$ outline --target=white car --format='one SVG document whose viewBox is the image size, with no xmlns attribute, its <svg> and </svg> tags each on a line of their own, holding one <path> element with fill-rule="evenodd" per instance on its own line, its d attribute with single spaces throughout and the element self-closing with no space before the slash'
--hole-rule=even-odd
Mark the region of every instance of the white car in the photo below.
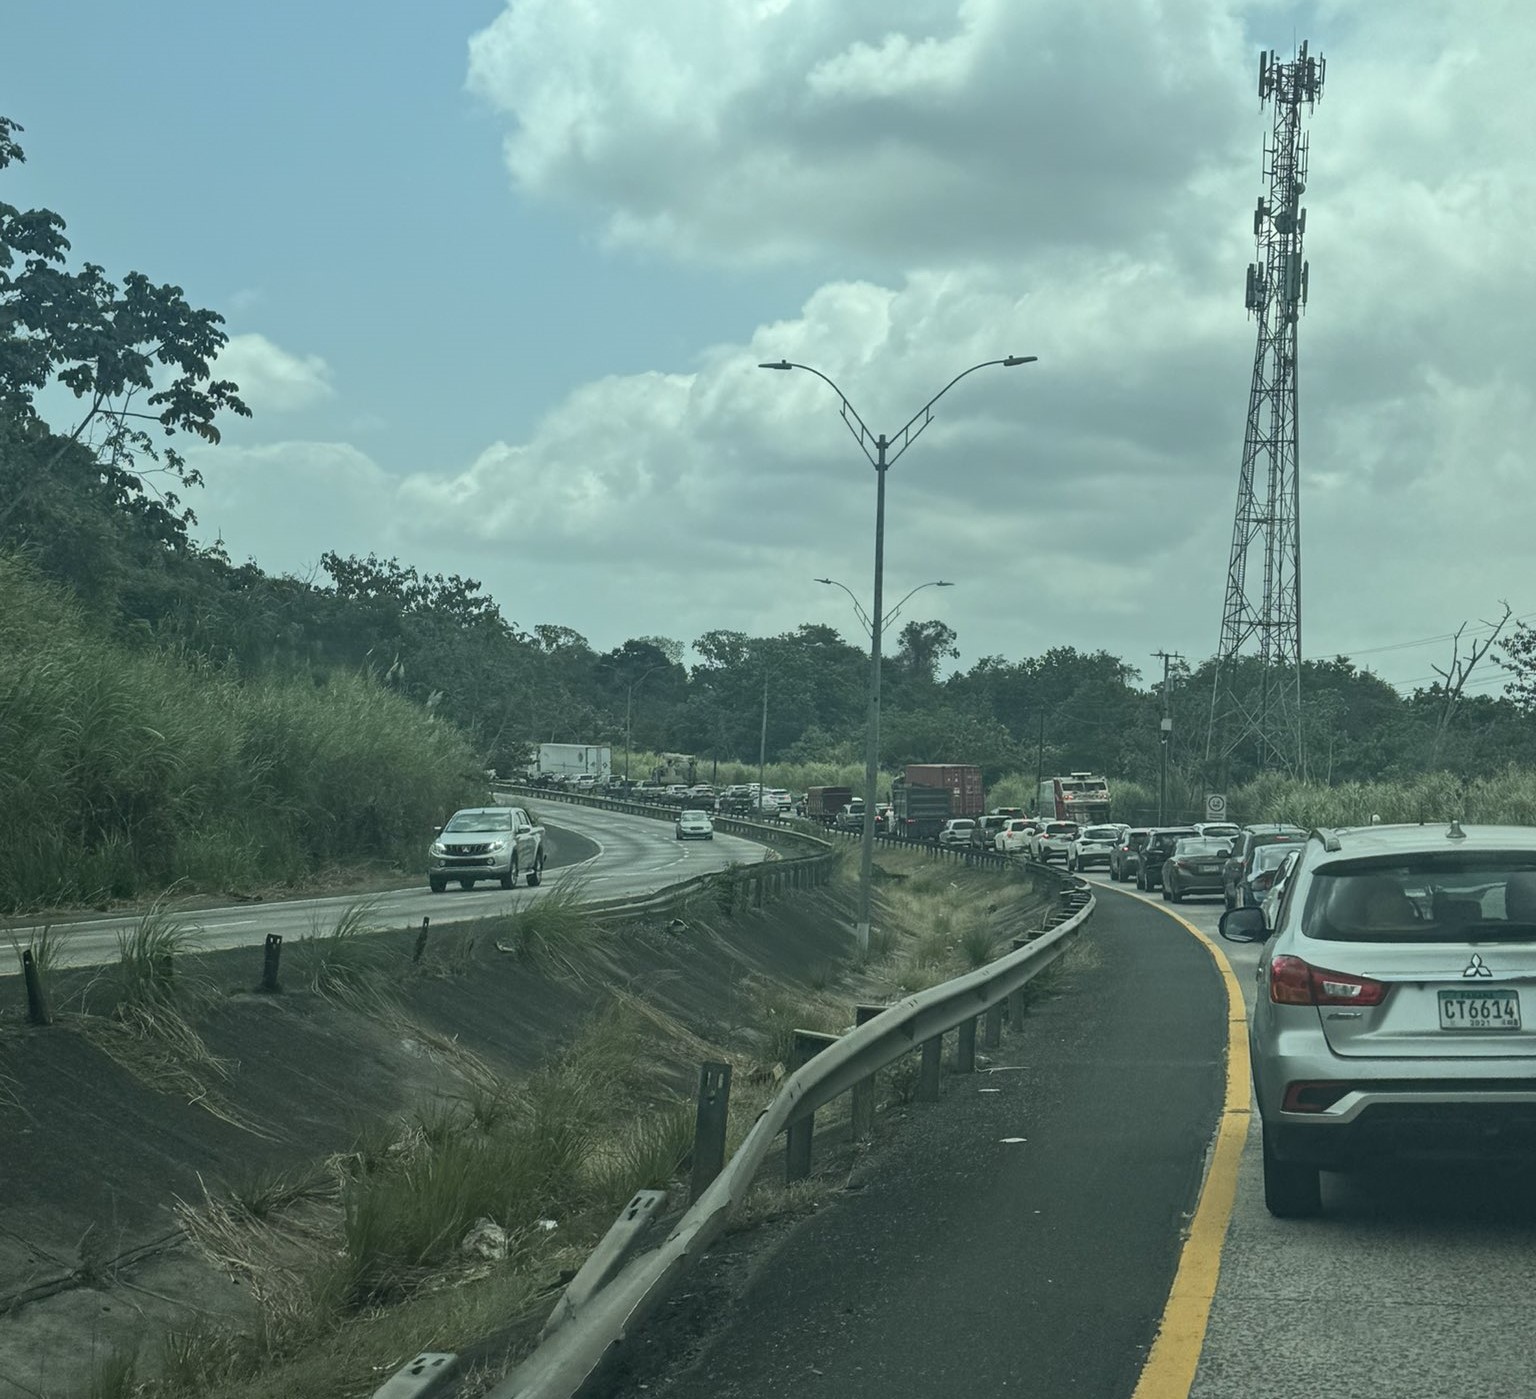
<svg viewBox="0 0 1536 1399">
<path fill-rule="evenodd" d="M 937 841 L 940 846 L 948 848 L 968 848 L 972 842 L 972 833 L 975 827 L 975 821 L 971 818 L 953 818 L 946 821 L 937 836 Z"/>
<path fill-rule="evenodd" d="M 1030 835 L 1039 828 L 1039 822 L 1032 818 L 1008 818 L 994 839 L 994 849 L 1000 853 L 1012 855 L 1024 855 L 1028 853 Z"/>
<path fill-rule="evenodd" d="M 1065 863 L 1069 846 L 1079 831 L 1078 823 L 1069 821 L 1050 820 L 1030 839 L 1033 858 L 1042 863 L 1049 863 L 1052 859 L 1059 858 Z"/>
<path fill-rule="evenodd" d="M 1073 872 L 1095 865 L 1108 868 L 1112 851 L 1121 834 L 1121 828 L 1117 825 L 1095 825 L 1081 828 L 1068 842 L 1066 848 L 1066 863 L 1068 871 Z"/>
<path fill-rule="evenodd" d="M 712 840 L 714 832 L 713 823 L 708 813 L 697 809 L 689 809 L 680 813 L 675 824 L 676 839 L 680 841 L 687 839 L 697 839 Z"/>
</svg>

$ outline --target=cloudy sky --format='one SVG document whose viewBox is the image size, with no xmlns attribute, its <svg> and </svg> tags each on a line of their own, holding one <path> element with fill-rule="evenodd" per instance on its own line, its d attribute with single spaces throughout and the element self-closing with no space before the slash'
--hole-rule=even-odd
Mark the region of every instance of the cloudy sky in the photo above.
<svg viewBox="0 0 1536 1399">
<path fill-rule="evenodd" d="M 1255 332 L 1242 303 L 1268 115 L 1255 94 L 1258 52 L 1307 40 L 1328 59 L 1326 95 L 1310 120 L 1310 306 L 1302 327 L 1304 649 L 1310 655 L 1350 654 L 1396 684 L 1428 682 L 1462 622 L 1536 611 L 1533 381 L 1536 12 L 1523 0 L 1250 0 L 373 0 L 369 3 L 18 0 L 0 57 L 1 111 L 24 124 L 28 164 L 7 174 L 0 198 L 60 210 L 80 257 L 176 283 L 228 319 L 227 372 L 256 413 L 196 459 L 208 482 L 196 505 L 204 535 L 274 571 L 312 573 L 323 550 L 380 554 L 481 579 L 517 624 L 564 623 L 604 649 L 641 633 L 690 639 L 715 626 L 765 633 L 816 620 L 858 635 L 847 596 L 811 580 L 829 574 L 869 601 L 875 480 L 820 379 L 755 367 L 787 356 L 833 378 L 874 432 L 894 432 L 962 368 L 1008 354 L 1039 355 L 1038 364 L 978 371 L 944 398 L 932 425 L 888 475 L 887 600 L 936 577 L 958 586 L 912 599 L 907 617 L 941 617 L 958 631 L 964 660 L 1103 646 L 1151 672 L 1158 648 L 1204 658 L 1217 646 Z"/>
</svg>

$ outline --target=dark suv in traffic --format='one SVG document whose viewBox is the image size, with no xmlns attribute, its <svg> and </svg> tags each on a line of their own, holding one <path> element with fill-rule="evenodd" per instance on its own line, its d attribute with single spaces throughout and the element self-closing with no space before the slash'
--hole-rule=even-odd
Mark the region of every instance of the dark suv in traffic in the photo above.
<svg viewBox="0 0 1536 1399">
<path fill-rule="evenodd" d="M 1171 857 L 1179 840 L 1197 838 L 1198 834 L 1192 826 L 1153 828 L 1149 831 L 1145 844 L 1139 853 L 1137 872 L 1137 888 L 1148 892 L 1162 888 L 1164 863 Z"/>
</svg>

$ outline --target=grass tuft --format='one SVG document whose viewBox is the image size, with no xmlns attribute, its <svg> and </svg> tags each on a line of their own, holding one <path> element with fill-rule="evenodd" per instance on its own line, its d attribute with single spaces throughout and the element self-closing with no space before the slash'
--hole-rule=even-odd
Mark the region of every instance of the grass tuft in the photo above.
<svg viewBox="0 0 1536 1399">
<path fill-rule="evenodd" d="M 567 879 L 553 890 L 514 912 L 502 916 L 495 937 L 497 947 L 532 965 L 550 972 L 569 973 L 573 971 L 572 953 L 592 939 L 598 926 L 587 911 L 587 886 L 585 880 Z"/>
</svg>

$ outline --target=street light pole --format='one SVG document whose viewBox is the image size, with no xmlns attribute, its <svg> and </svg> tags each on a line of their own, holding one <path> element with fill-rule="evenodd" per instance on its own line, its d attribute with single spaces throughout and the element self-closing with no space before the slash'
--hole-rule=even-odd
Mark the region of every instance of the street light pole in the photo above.
<svg viewBox="0 0 1536 1399">
<path fill-rule="evenodd" d="M 820 377 L 839 397 L 843 419 L 876 472 L 877 486 L 873 600 L 871 619 L 870 673 L 866 746 L 866 792 L 860 870 L 859 908 L 855 931 L 860 951 L 868 951 L 871 924 L 873 855 L 876 818 L 876 787 L 878 782 L 885 500 L 885 473 L 932 422 L 934 405 L 960 380 L 982 368 L 996 366 L 1011 367 L 1037 361 L 1037 356 L 1011 356 L 982 362 L 957 374 L 893 435 L 873 434 L 840 388 L 827 375 L 810 366 L 785 360 L 761 363 L 760 368 L 784 371 L 800 369 Z"/>
<path fill-rule="evenodd" d="M 667 667 L 658 665 L 650 668 L 628 685 L 626 700 L 625 741 L 625 758 L 624 777 L 626 795 L 629 791 L 630 773 L 631 717 L 633 692 L 649 675 Z"/>
</svg>

